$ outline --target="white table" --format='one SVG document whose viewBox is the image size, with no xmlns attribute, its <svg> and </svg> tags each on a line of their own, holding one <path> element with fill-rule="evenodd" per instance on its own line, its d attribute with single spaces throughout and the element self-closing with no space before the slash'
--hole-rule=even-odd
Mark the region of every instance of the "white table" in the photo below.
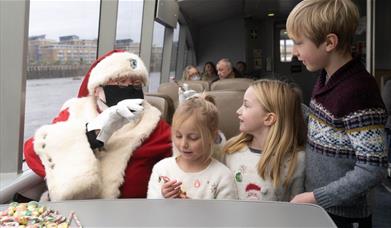
<svg viewBox="0 0 391 228">
<path fill-rule="evenodd" d="M 135 199 L 120 199 L 116 200 L 84 200 L 60 202 L 49 202 L 45 203 L 49 208 L 59 210 L 63 216 L 68 216 L 70 211 L 75 211 L 83 227 L 112 227 L 116 226 L 127 227 L 146 227 L 144 226 L 179 227 L 262 227 L 336 227 L 333 222 L 324 209 L 318 206 L 309 204 L 293 204 L 282 202 L 265 202 L 218 200 L 157 200 Z M 9 205 L 3 204 L 0 209 L 3 210 Z"/>
</svg>

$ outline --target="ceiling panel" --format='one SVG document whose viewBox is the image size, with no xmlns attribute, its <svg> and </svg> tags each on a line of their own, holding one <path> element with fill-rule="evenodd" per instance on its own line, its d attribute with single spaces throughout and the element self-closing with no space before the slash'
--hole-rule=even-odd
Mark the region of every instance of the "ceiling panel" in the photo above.
<svg viewBox="0 0 391 228">
<path fill-rule="evenodd" d="M 203 26 L 223 20 L 229 19 L 231 17 L 236 17 L 240 16 L 246 18 L 262 19 L 266 17 L 269 12 L 275 13 L 275 17 L 282 18 L 286 18 L 289 13 L 292 9 L 300 0 L 182 0 L 178 2 L 181 10 L 191 22 L 193 24 L 197 26 Z"/>
<path fill-rule="evenodd" d="M 197 26 L 201 26 L 212 23 L 232 17 L 242 15 L 243 0 L 183 0 L 178 2 L 181 10 L 186 16 L 190 20 Z"/>
<path fill-rule="evenodd" d="M 244 3 L 244 14 L 248 17 L 250 16 L 257 19 L 262 19 L 267 17 L 268 13 L 274 13 L 276 18 L 285 18 L 287 17 L 289 13 L 293 8 L 300 0 L 245 0 Z"/>
</svg>

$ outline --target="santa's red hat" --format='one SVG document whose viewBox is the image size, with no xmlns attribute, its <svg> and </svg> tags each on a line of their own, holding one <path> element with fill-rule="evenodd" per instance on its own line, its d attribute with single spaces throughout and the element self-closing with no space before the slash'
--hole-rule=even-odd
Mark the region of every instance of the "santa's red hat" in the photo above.
<svg viewBox="0 0 391 228">
<path fill-rule="evenodd" d="M 108 52 L 96 60 L 91 66 L 89 70 L 85 76 L 81 85 L 79 91 L 78 97 L 84 97 L 93 94 L 96 87 L 103 85 L 111 79 L 127 77 L 139 79 L 142 81 L 143 85 L 146 85 L 148 81 L 148 72 L 142 60 L 136 55 L 132 53 L 122 50 L 117 49 Z"/>
</svg>

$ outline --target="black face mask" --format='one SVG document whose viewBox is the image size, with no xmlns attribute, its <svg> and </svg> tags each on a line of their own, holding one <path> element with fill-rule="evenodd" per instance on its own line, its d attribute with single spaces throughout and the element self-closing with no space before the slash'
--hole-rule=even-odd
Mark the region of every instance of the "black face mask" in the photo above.
<svg viewBox="0 0 391 228">
<path fill-rule="evenodd" d="M 109 85 L 104 85 L 103 88 L 105 95 L 106 101 L 106 105 L 109 107 L 116 105 L 119 102 L 126 99 L 136 99 L 141 98 L 139 99 L 144 99 L 143 91 L 141 87 L 136 87 L 132 85 L 127 86 Z"/>
</svg>

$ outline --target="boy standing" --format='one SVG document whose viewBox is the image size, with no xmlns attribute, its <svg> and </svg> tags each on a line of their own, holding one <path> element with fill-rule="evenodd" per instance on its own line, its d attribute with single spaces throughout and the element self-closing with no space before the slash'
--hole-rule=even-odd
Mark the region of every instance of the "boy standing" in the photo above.
<svg viewBox="0 0 391 228">
<path fill-rule="evenodd" d="M 309 71 L 322 70 L 321 75 L 314 87 L 310 107 L 308 134 L 308 141 L 306 155 L 306 192 L 295 196 L 291 202 L 298 203 L 316 203 L 326 209 L 338 227 L 349 227 L 354 223 L 358 223 L 360 227 L 371 227 L 371 213 L 369 191 L 381 181 L 385 175 L 387 160 L 384 141 L 385 137 L 384 125 L 386 121 L 386 112 L 375 80 L 365 69 L 358 59 L 353 59 L 350 50 L 351 43 L 358 23 L 359 14 L 356 6 L 349 0 L 304 0 L 295 7 L 290 14 L 287 21 L 287 32 L 294 42 L 293 52 Z"/>
</svg>

